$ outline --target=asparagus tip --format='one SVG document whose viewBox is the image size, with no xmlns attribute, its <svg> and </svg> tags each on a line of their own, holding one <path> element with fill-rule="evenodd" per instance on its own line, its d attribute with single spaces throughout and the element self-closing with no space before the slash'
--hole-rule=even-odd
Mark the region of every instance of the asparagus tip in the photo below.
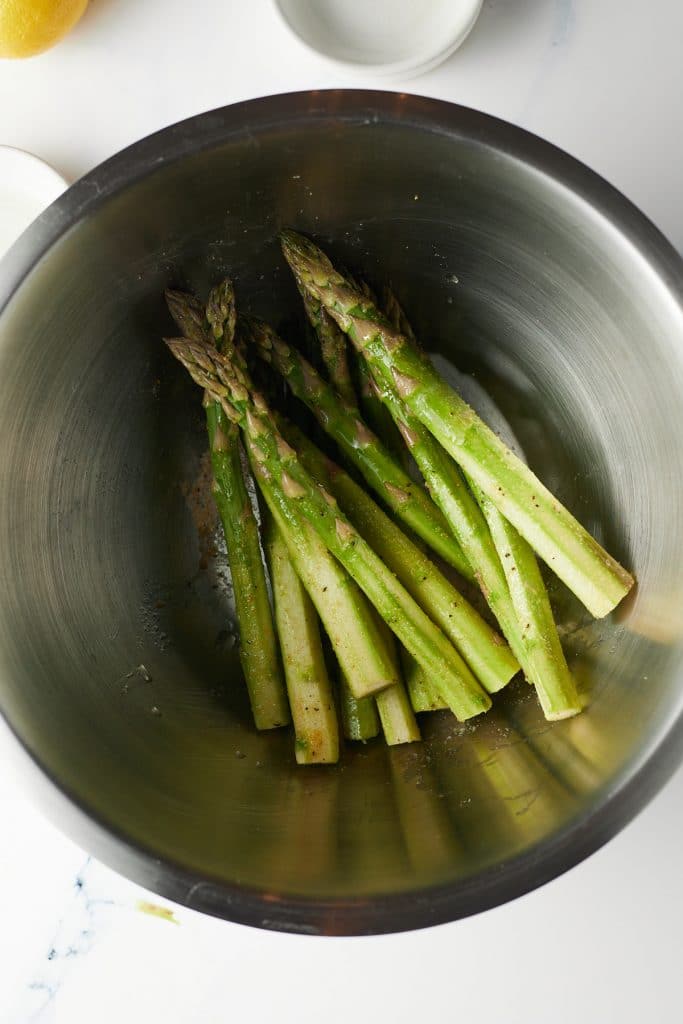
<svg viewBox="0 0 683 1024">
<path fill-rule="evenodd" d="M 206 307 L 206 318 L 211 326 L 216 339 L 220 339 L 225 335 L 231 339 L 234 335 L 236 320 L 236 303 L 234 286 L 231 278 L 226 278 L 211 290 Z"/>
</svg>

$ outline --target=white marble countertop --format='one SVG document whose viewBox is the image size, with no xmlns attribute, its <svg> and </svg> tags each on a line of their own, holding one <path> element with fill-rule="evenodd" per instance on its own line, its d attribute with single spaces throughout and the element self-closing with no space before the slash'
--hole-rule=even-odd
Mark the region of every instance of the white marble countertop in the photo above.
<svg viewBox="0 0 683 1024">
<path fill-rule="evenodd" d="M 369 939 L 313 939 L 267 933 L 212 920 L 146 893 L 93 860 L 46 823 L 28 803 L 11 774 L 0 769 L 0 873 L 0 1023 L 157 1021 L 210 1023 L 232 1019 L 305 1023 L 378 1020 L 413 1021 L 419 1014 L 480 1024 L 566 1024 L 579 1020 L 639 1024 L 648 1014 L 661 1021 L 678 1019 L 679 913 L 683 892 L 678 851 L 683 837 L 683 772 L 678 775 L 643 814 L 608 846 L 565 876 L 527 897 L 470 920 L 417 933 Z M 647 4 L 626 0 L 486 0 L 480 20 L 463 48 L 433 73 L 393 87 L 457 101 L 497 114 L 556 142 L 611 180 L 650 216 L 679 249 L 683 249 L 683 133 L 681 129 L 683 6 L 676 0 Z M 144 0 L 92 0 L 87 16 L 69 39 L 49 54 L 23 63 L 0 63 L 0 142 L 32 150 L 72 179 L 137 138 L 195 112 L 269 92 L 353 84 L 374 88 L 374 81 L 348 82 L 295 42 L 276 19 L 269 0 Z M 141 912 L 142 900 L 168 908 L 172 921 Z"/>
</svg>

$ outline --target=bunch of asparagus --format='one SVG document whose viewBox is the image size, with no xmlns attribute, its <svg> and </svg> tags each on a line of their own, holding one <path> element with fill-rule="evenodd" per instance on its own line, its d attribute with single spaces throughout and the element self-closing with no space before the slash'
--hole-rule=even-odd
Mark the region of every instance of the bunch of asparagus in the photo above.
<svg viewBox="0 0 683 1024">
<path fill-rule="evenodd" d="M 318 246 L 292 231 L 284 231 L 281 245 L 301 294 L 305 312 L 318 340 L 324 375 L 262 321 L 236 315 L 233 285 L 225 280 L 211 292 L 206 307 L 186 293 L 167 292 L 168 306 L 183 336 L 166 342 L 203 390 L 217 505 L 225 533 L 241 637 L 240 654 L 257 729 L 270 729 L 293 721 L 298 763 L 335 763 L 339 754 L 338 707 L 347 739 L 368 740 L 382 731 L 389 745 L 420 739 L 415 713 L 449 708 L 461 722 L 488 710 L 493 695 L 522 670 L 550 721 L 579 713 L 582 704 L 565 659 L 536 556 L 540 556 L 596 617 L 610 613 L 635 582 L 443 380 L 420 347 L 397 299 L 388 291 L 379 302 L 368 287 L 338 272 Z M 252 360 L 258 358 L 283 377 L 293 395 L 306 405 L 335 447 L 334 460 L 271 404 L 252 379 Z M 462 596 L 444 562 L 478 587 L 500 633 Z M 248 495 L 245 472 L 252 474 L 261 500 L 264 549 L 272 587 L 271 607 L 255 512 Z M 338 663 L 338 687 L 332 686 L 321 639 L 322 626 Z"/>
</svg>

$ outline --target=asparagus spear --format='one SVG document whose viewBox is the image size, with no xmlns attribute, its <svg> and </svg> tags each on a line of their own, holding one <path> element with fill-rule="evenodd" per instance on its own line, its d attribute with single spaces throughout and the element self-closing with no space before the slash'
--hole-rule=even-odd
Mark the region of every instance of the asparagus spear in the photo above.
<svg viewBox="0 0 683 1024">
<path fill-rule="evenodd" d="M 303 289 L 301 295 L 305 312 L 319 342 L 322 358 L 330 381 L 342 400 L 351 406 L 355 405 L 355 394 L 348 361 L 348 348 L 345 335 L 317 301 Z M 340 700 L 344 733 L 347 739 L 366 741 L 378 735 L 381 727 L 374 698 L 355 698 L 345 675 L 340 672 Z M 393 637 L 389 636 L 389 646 L 393 646 Z"/>
<path fill-rule="evenodd" d="M 550 719 L 569 717 L 580 710 L 578 695 L 565 660 L 547 595 L 534 554 L 530 547 L 476 485 L 472 484 L 474 495 L 468 489 L 456 465 L 424 426 L 410 411 L 392 386 L 382 381 L 379 390 L 413 454 L 435 498 L 459 540 L 471 564 L 476 565 L 481 588 L 529 681 L 535 685 L 545 716 Z M 387 313 L 394 324 L 417 345 L 417 341 L 396 298 L 391 294 Z"/>
<path fill-rule="evenodd" d="M 317 246 L 289 229 L 282 234 L 283 250 L 299 284 L 319 300 L 365 356 L 377 378 L 396 388 L 405 403 L 535 550 L 595 616 L 601 617 L 612 611 L 634 585 L 633 577 L 616 562 L 487 426 L 442 378 L 420 352 L 390 324 L 378 308 L 339 274 Z"/>
<path fill-rule="evenodd" d="M 394 419 L 425 480 L 432 495 L 461 546 L 469 562 L 475 569 L 475 578 L 488 604 L 496 618 L 517 659 L 522 662 L 523 648 L 520 630 L 502 564 L 493 542 L 489 528 L 480 508 L 466 485 L 458 468 L 441 446 L 405 404 L 394 387 L 382 380 L 377 390 Z"/>
<path fill-rule="evenodd" d="M 406 471 L 409 475 L 412 469 L 411 460 L 405 446 L 389 412 L 380 399 L 373 384 L 372 377 L 366 362 L 356 349 L 352 348 L 351 353 L 356 379 L 359 399 L 358 404 L 364 418 L 370 428 Z M 351 279 L 368 299 L 374 300 L 374 295 L 366 281 Z M 311 294 L 302 288 L 301 294 Z M 344 336 L 339 327 L 335 324 L 340 333 Z"/>
<path fill-rule="evenodd" d="M 347 739 L 351 740 L 366 741 L 377 736 L 380 730 L 380 723 L 375 700 L 371 697 L 355 698 L 352 694 L 347 677 L 341 671 L 340 676 L 340 702 L 344 734 Z"/>
<path fill-rule="evenodd" d="M 328 548 L 360 586 L 382 617 L 414 657 L 431 673 L 440 692 L 458 718 L 463 720 L 487 710 L 491 702 L 458 654 L 441 631 L 425 614 L 341 511 L 334 498 L 305 471 L 295 453 L 277 431 L 270 411 L 261 395 L 251 393 L 245 375 L 225 356 L 185 339 L 166 341 L 174 355 L 181 360 L 199 385 L 209 390 L 214 399 L 220 400 L 226 412 L 243 430 L 253 466 L 259 466 L 259 480 L 266 480 L 309 521 Z"/>
<path fill-rule="evenodd" d="M 323 361 L 327 370 L 330 383 L 342 400 L 352 409 L 356 406 L 355 392 L 348 365 L 346 338 L 322 307 L 303 292 L 302 296 L 307 314 L 319 340 Z M 400 677 L 399 662 L 395 660 L 397 684 L 377 695 L 376 701 L 386 742 L 391 746 L 418 740 L 420 735 L 411 704 Z M 342 703 L 349 732 L 370 734 L 357 737 L 364 739 L 376 734 L 371 731 L 374 727 L 373 716 L 369 707 L 358 706 L 342 675 Z M 395 642 L 391 633 L 385 625 L 385 637 L 388 645 L 395 653 Z"/>
<path fill-rule="evenodd" d="M 546 719 L 553 720 L 567 718 L 579 713 L 582 707 L 576 686 L 568 667 L 558 634 L 547 592 L 533 550 L 482 491 L 474 485 L 475 493 L 488 524 L 503 565 L 513 605 L 521 627 L 520 633 L 522 646 L 521 661 L 528 680 L 533 683 Z"/>
<path fill-rule="evenodd" d="M 360 635 L 364 637 L 367 630 L 370 634 L 368 663 L 372 665 L 378 657 L 386 679 L 386 664 L 390 663 L 390 685 L 376 694 L 376 705 L 385 739 L 389 746 L 420 740 L 420 732 L 401 679 L 395 652 L 395 643 L 392 633 L 381 619 L 375 617 L 374 611 L 368 607 L 361 625 Z M 378 733 L 377 715 L 369 697 L 355 697 L 353 691 L 353 686 L 342 668 L 341 674 L 342 708 L 347 738 L 369 739 Z M 332 572 L 338 576 L 344 576 L 344 571 L 334 560 L 323 546 L 317 557 L 318 564 L 324 555 L 328 563 L 328 575 Z M 327 610 L 329 605 L 328 586 L 323 586 L 322 593 L 318 587 L 318 606 Z M 333 609 L 329 609 L 328 622 L 334 617 L 334 626 L 328 627 L 338 629 L 339 623 L 333 613 Z M 300 566 L 301 575 L 310 574 L 310 565 L 305 568 Z M 336 374 L 341 364 L 339 359 L 333 369 Z M 240 364 L 243 372 L 247 372 L 243 359 Z M 356 590 L 352 581 L 348 580 L 348 587 Z M 315 584 L 309 580 L 309 586 L 314 590 Z M 318 582 L 323 575 L 317 570 Z M 363 596 L 359 591 L 357 595 L 360 600 Z"/>
<path fill-rule="evenodd" d="M 295 756 L 298 764 L 335 763 L 339 757 L 339 739 L 334 699 L 325 663 L 315 608 L 294 569 L 283 536 L 272 517 L 268 515 L 265 536 L 265 545 L 272 585 L 276 620 L 295 735 Z"/>
<path fill-rule="evenodd" d="M 417 345 L 417 340 L 411 324 L 396 296 L 391 287 L 387 286 L 383 289 L 382 302 L 382 306 L 387 318 L 394 328 L 397 331 L 406 338 L 413 344 Z"/>
<path fill-rule="evenodd" d="M 346 457 L 359 471 L 384 502 L 412 529 L 442 557 L 464 575 L 473 576 L 470 567 L 441 513 L 423 489 L 415 483 L 363 422 L 357 409 L 347 407 L 311 365 L 297 352 L 284 343 L 267 324 L 252 319 L 247 326 L 249 336 L 261 356 L 283 374 L 295 395 L 306 403 L 323 427 L 338 444 Z"/>
<path fill-rule="evenodd" d="M 240 637 L 239 655 L 245 678 L 255 724 L 258 729 L 269 729 L 288 724 L 290 717 L 260 546 L 258 526 L 245 484 L 241 460 L 239 429 L 225 415 L 219 403 L 208 402 L 206 414 L 214 479 L 213 492 L 225 535 Z M 208 335 L 203 307 L 194 297 L 170 290 L 166 296 L 170 312 L 180 327 L 189 336 L 206 344 Z M 234 296 L 227 286 L 224 294 L 228 305 L 224 325 L 226 337 L 234 330 Z"/>
<path fill-rule="evenodd" d="M 419 727 L 402 677 L 396 641 L 387 624 L 381 619 L 379 625 L 390 647 L 397 683 L 377 694 L 375 698 L 385 740 L 388 746 L 393 746 L 418 741 L 421 737 Z"/>
<path fill-rule="evenodd" d="M 416 713 L 446 709 L 447 706 L 419 664 L 406 653 L 403 659 L 403 669 L 412 707 Z"/>
<path fill-rule="evenodd" d="M 354 699 L 364 699 L 366 695 L 396 684 L 398 680 L 391 644 L 367 599 L 330 554 L 315 532 L 290 503 L 281 501 L 284 495 L 261 478 L 261 489 L 288 547 L 295 570 L 318 610 Z M 231 333 L 228 353 L 243 380 L 251 387 L 251 380 L 244 356 Z M 221 309 L 221 296 L 216 294 L 214 304 L 208 307 L 207 314 L 214 325 L 214 333 L 219 333 L 221 317 L 225 318 L 225 308 Z M 257 463 L 254 476 L 262 477 Z"/>
<path fill-rule="evenodd" d="M 373 384 L 372 377 L 365 359 L 354 349 L 352 356 L 358 383 L 359 407 L 365 421 L 391 454 L 408 474 L 410 473 L 410 461 L 406 448 L 389 412 L 379 397 Z"/>
<path fill-rule="evenodd" d="M 317 336 L 320 345 L 323 362 L 328 373 L 329 379 L 340 398 L 353 408 L 357 403 L 349 366 L 346 336 L 317 300 L 303 289 L 301 294 L 306 314 Z"/>
<path fill-rule="evenodd" d="M 323 482 L 355 526 L 413 597 L 447 636 L 488 691 L 492 693 L 502 688 L 520 668 L 507 646 L 420 548 L 402 532 L 399 528 L 349 475 L 322 453 L 300 429 L 276 415 L 277 428 L 297 451 L 303 465 L 313 477 Z"/>
<path fill-rule="evenodd" d="M 379 691 L 396 682 L 394 663 L 371 607 L 366 598 L 344 569 L 332 556 L 318 535 L 284 493 L 264 475 L 259 463 L 252 458 L 251 465 L 265 501 L 284 538 L 295 570 L 312 600 L 323 623 L 342 671 L 355 697 L 362 698 Z"/>
<path fill-rule="evenodd" d="M 389 411 L 379 397 L 375 388 L 369 368 L 363 356 L 354 349 L 353 356 L 359 399 L 358 405 L 365 420 L 372 430 L 410 476 L 414 479 L 414 463 Z M 401 653 L 401 661 L 413 711 L 438 710 L 447 706 L 435 691 L 422 667 L 402 648 Z M 367 297 L 374 299 L 372 291 L 366 282 L 361 280 L 357 285 Z M 417 538 L 417 547 L 422 551 L 424 549 L 421 541 Z M 371 537 L 370 542 L 377 548 Z M 307 294 L 304 288 L 302 294 Z"/>
</svg>

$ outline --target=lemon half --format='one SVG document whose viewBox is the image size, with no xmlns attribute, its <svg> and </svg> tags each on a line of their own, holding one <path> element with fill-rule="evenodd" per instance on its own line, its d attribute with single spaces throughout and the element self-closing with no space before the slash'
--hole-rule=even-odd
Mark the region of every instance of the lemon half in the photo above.
<svg viewBox="0 0 683 1024">
<path fill-rule="evenodd" d="M 21 58 L 33 56 L 50 48 L 69 32 L 80 19 L 88 5 L 88 0 L 0 0 L 0 58 Z"/>
</svg>

